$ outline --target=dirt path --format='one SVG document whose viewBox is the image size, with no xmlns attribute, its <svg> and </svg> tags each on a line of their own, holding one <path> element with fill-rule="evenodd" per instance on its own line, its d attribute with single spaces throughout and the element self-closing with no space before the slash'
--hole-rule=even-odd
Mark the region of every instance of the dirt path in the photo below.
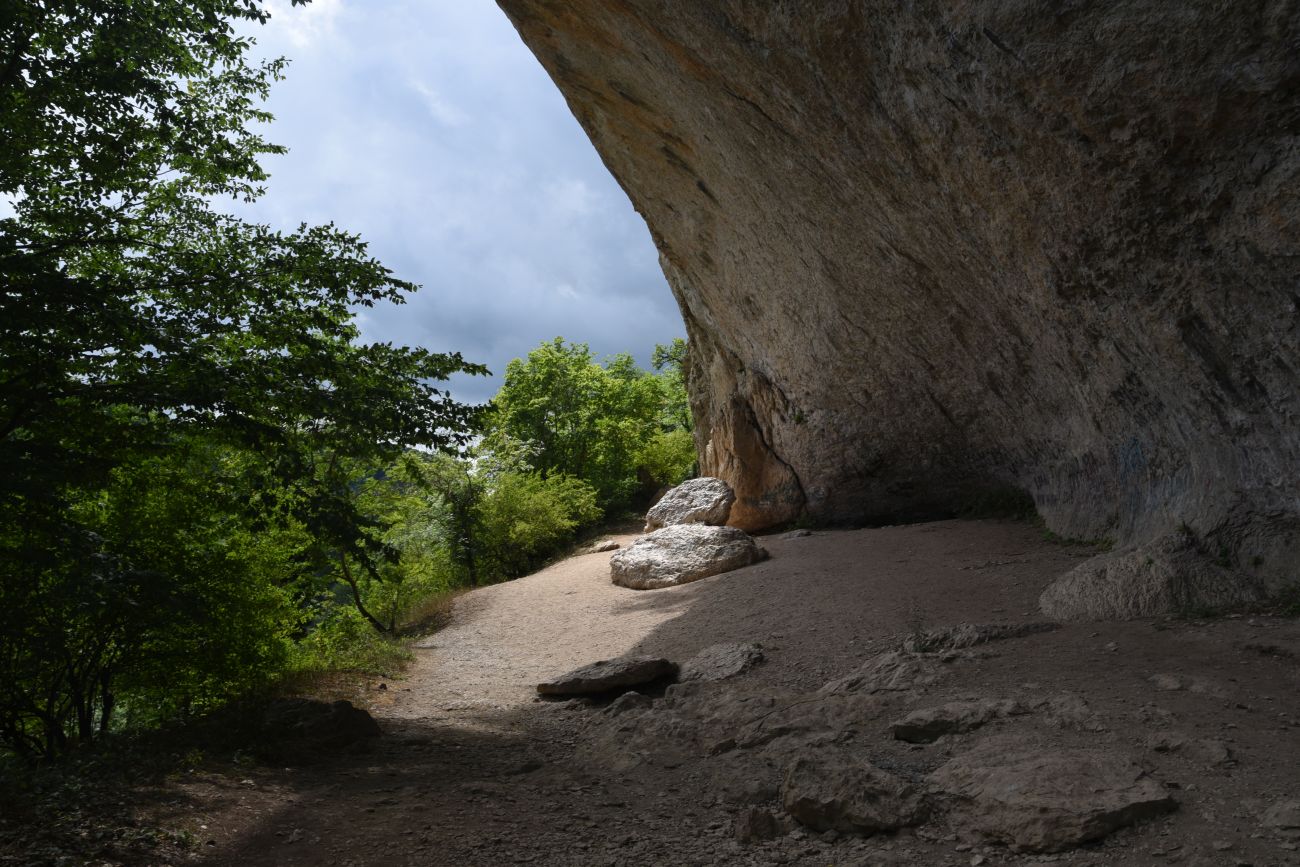
<svg viewBox="0 0 1300 867">
<path fill-rule="evenodd" d="M 1036 597 L 1047 583 L 1091 552 L 1049 543 L 1027 525 L 979 520 L 763 539 L 774 557 L 754 567 L 670 590 L 637 593 L 608 583 L 608 554 L 578 555 L 524 579 L 475 591 L 458 600 L 451 625 L 417 645 L 415 663 L 404 681 L 374 686 L 372 709 L 387 734 L 372 750 L 323 765 L 192 783 L 187 793 L 203 809 L 197 833 L 211 839 L 202 861 L 221 865 L 770 864 L 939 864 L 998 863 L 1025 859 L 1000 847 L 972 850 L 952 835 L 905 832 L 872 838 L 826 839 L 803 831 L 761 844 L 739 844 L 732 827 L 744 805 L 722 795 L 705 757 L 645 763 L 617 772 L 587 760 L 589 743 L 606 716 L 588 704 L 536 701 L 534 684 L 590 661 L 632 653 L 663 655 L 679 661 L 719 641 L 761 641 L 769 661 L 744 677 L 744 688 L 780 695 L 815 689 L 911 631 L 959 623 L 1037 620 Z M 1230 767 L 1190 769 L 1181 757 L 1146 753 L 1187 795 L 1188 805 L 1158 828 L 1115 834 L 1104 846 L 1069 856 L 1076 863 L 1296 864 L 1295 851 L 1257 833 L 1258 815 L 1277 798 L 1300 796 L 1300 708 L 1295 661 L 1300 645 L 1296 622 L 1253 619 L 1197 624 L 1120 624 L 1072 627 L 1017 642 L 1016 650 L 983 655 L 950 693 L 1004 693 L 1043 683 L 1084 693 L 1104 725 L 1101 732 L 1033 734 L 1050 745 L 1081 739 L 1136 749 L 1150 733 L 1138 710 L 1152 703 L 1151 674 L 1172 669 L 1229 687 L 1214 696 L 1183 691 L 1159 695 L 1159 710 L 1189 729 L 1231 739 L 1235 755 Z"/>
</svg>

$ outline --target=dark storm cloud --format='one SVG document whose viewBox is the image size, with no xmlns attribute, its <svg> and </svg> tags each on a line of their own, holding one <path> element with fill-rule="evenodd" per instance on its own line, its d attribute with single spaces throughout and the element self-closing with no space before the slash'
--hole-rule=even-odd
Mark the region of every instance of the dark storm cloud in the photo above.
<svg viewBox="0 0 1300 867">
<path fill-rule="evenodd" d="M 272 177 L 267 196 L 244 214 L 283 227 L 330 220 L 370 241 L 372 252 L 399 275 L 425 287 L 404 306 L 364 311 L 360 321 L 366 338 L 458 352 L 500 373 L 508 360 L 555 336 L 589 343 L 599 355 L 629 350 L 646 364 L 653 345 L 683 334 L 683 328 L 644 225 L 601 162 L 549 79 L 491 0 L 316 0 L 304 10 L 276 0 L 272 24 L 253 30 L 261 54 L 291 58 L 287 80 L 276 85 L 269 106 L 276 116 L 268 137 L 291 148 L 289 155 L 267 161 Z M 456 381 L 455 392 L 464 399 L 483 400 L 497 388 L 492 380 Z"/>
</svg>

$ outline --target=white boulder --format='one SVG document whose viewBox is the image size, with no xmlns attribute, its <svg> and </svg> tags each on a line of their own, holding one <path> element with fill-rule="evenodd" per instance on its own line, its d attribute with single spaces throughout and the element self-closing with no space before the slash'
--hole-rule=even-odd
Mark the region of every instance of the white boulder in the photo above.
<svg viewBox="0 0 1300 867">
<path fill-rule="evenodd" d="M 638 539 L 612 556 L 610 561 L 612 582 L 618 585 L 638 590 L 655 589 L 676 586 L 737 569 L 763 560 L 768 555 L 747 534 L 739 529 L 698 524 L 682 524 L 662 528 Z"/>
<path fill-rule="evenodd" d="M 715 478 L 704 477 L 689 480 L 668 491 L 647 513 L 644 531 L 649 532 L 663 527 L 686 524 L 725 525 L 735 498 L 734 492 L 726 482 Z"/>
</svg>

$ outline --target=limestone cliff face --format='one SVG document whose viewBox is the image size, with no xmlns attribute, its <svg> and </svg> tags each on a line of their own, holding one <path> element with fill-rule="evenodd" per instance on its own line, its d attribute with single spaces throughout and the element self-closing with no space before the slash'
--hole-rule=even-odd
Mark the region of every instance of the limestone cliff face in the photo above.
<svg viewBox="0 0 1300 867">
<path fill-rule="evenodd" d="M 1300 578 L 1300 5 L 1293 1 L 873 0 L 499 0 L 649 224 L 687 324 L 693 350 L 692 386 L 704 471 L 731 481 L 738 495 L 731 522 L 752 530 L 804 515 L 827 520 L 895 520 L 944 514 L 1008 488 L 1028 491 L 1049 527 L 1067 537 L 1112 538 L 1125 550 L 1190 527 L 1199 548 L 1249 580 Z"/>
</svg>

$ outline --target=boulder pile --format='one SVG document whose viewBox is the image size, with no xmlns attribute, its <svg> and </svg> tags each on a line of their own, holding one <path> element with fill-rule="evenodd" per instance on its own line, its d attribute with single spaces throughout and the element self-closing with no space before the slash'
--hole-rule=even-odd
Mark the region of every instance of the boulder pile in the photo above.
<svg viewBox="0 0 1300 867">
<path fill-rule="evenodd" d="M 730 486 L 717 478 L 692 479 L 669 491 L 647 514 L 645 535 L 611 557 L 611 577 L 614 584 L 638 590 L 649 590 L 677 586 L 760 562 L 768 555 L 745 531 L 725 526 L 735 496 Z"/>
</svg>

